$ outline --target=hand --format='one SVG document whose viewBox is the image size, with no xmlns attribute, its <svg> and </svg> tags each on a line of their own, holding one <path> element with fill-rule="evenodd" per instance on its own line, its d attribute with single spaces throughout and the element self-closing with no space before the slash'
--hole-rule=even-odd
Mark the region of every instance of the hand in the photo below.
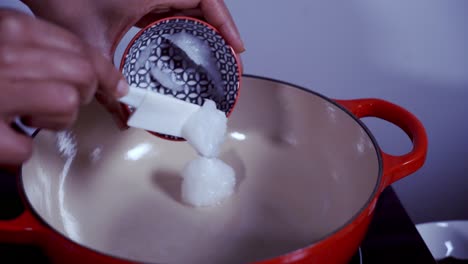
<svg viewBox="0 0 468 264">
<path fill-rule="evenodd" d="M 167 0 L 165 1 L 153 1 L 155 6 L 151 8 L 151 12 L 140 19 L 137 25 L 144 26 L 158 19 L 171 16 L 186 16 L 195 17 L 206 21 L 213 26 L 218 29 L 218 30 L 237 53 L 241 53 L 246 49 L 233 19 L 224 1 L 220 0 Z"/>
<path fill-rule="evenodd" d="M 33 11 L 35 15 L 60 25 L 70 30 L 93 45 L 100 48 L 103 53 L 109 56 L 117 39 L 133 25 L 143 26 L 158 19 L 175 15 L 183 15 L 202 18 L 219 30 L 236 52 L 241 54 L 245 49 L 242 40 L 232 17 L 223 0 L 134 0 L 130 2 L 126 0 L 78 0 L 74 1 L 52 0 L 22 0 Z"/>
<path fill-rule="evenodd" d="M 0 74 L 0 164 L 18 164 L 28 159 L 32 148 L 32 139 L 17 132 L 12 128 L 11 124 L 16 117 L 21 117 L 24 123 L 30 126 L 55 130 L 63 129 L 71 125 L 76 118 L 80 105 L 88 103 L 92 100 L 98 87 L 107 95 L 117 98 L 125 94 L 128 88 L 120 73 L 114 68 L 112 64 L 97 51 L 71 33 L 57 26 L 15 11 L 7 10 L 0 10 Z"/>
<path fill-rule="evenodd" d="M 22 0 L 33 12 L 37 16 L 68 29 L 82 39 L 99 50 L 111 62 L 113 50 L 116 46 L 118 40 L 134 25 L 142 26 L 161 18 L 174 15 L 186 15 L 204 19 L 218 29 L 235 51 L 239 53 L 244 52 L 244 45 L 233 20 L 223 0 L 132 0 L 130 4 L 129 0 L 78 0 L 74 1 L 52 0 Z M 98 101 L 106 107 L 121 128 L 125 128 L 128 115 L 122 108 L 120 102 L 104 93 L 98 93 L 96 97 Z M 242 61 L 240 66 L 242 71 Z"/>
</svg>

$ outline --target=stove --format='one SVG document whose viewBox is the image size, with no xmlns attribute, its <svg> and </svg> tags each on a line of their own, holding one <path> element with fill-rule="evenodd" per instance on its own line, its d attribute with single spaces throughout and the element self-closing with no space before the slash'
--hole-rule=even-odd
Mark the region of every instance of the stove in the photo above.
<svg viewBox="0 0 468 264">
<path fill-rule="evenodd" d="M 364 264 L 362 256 L 362 250 L 363 249 L 359 248 L 355 255 L 353 257 L 349 264 Z"/>
<path fill-rule="evenodd" d="M 389 187 L 382 194 L 376 207 L 375 216 L 369 227 L 368 233 L 360 247 L 350 262 L 350 264 L 425 264 L 433 264 L 437 263 L 426 246 L 413 223 L 406 212 L 393 189 Z M 22 213 L 23 207 L 19 200 L 19 195 L 16 186 L 16 178 L 12 175 L 0 172 L 0 219 L 10 219 Z M 4 264 L 15 263 L 25 263 L 48 264 L 48 260 L 41 250 L 33 246 L 4 244 L 0 244 L 0 263 Z"/>
<path fill-rule="evenodd" d="M 367 235 L 361 245 L 361 253 L 356 255 L 361 255 L 361 263 L 365 264 L 369 263 L 376 264 L 416 264 L 433 264 L 437 263 L 433 257 L 413 223 L 398 198 L 392 187 L 388 187 L 382 194 L 377 204 L 373 221 L 371 223 Z M 360 261 L 355 255 L 354 261 Z M 360 262 L 352 262 L 353 264 Z"/>
</svg>

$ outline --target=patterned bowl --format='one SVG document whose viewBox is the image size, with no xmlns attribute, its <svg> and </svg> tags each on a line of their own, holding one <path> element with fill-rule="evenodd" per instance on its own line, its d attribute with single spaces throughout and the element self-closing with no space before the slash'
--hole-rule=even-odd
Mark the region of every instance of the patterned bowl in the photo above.
<svg viewBox="0 0 468 264">
<path fill-rule="evenodd" d="M 205 22 L 189 17 L 172 17 L 153 22 L 138 32 L 128 45 L 125 51 L 121 62 L 120 69 L 130 85 L 160 93 L 173 96 L 181 100 L 203 106 L 205 99 L 213 100 L 216 104 L 218 109 L 224 112 L 229 117 L 237 101 L 240 85 L 241 74 L 237 56 L 233 49 L 226 42 L 216 29 Z M 173 140 L 184 140 L 182 138 L 154 133 L 152 133 L 163 138 Z M 131 112 L 136 110 L 130 106 L 125 107 Z"/>
</svg>

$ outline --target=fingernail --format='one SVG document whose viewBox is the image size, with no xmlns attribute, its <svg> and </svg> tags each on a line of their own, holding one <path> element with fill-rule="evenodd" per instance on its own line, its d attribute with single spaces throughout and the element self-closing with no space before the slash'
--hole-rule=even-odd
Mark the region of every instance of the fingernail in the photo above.
<svg viewBox="0 0 468 264">
<path fill-rule="evenodd" d="M 117 95 L 119 98 L 124 96 L 128 93 L 129 89 L 129 87 L 126 81 L 122 79 L 122 80 L 119 81 L 117 85 Z"/>
<path fill-rule="evenodd" d="M 239 38 L 238 41 L 238 43 L 236 53 L 239 54 L 240 54 L 246 51 L 245 46 L 243 40 Z"/>
<path fill-rule="evenodd" d="M 240 47 L 240 48 L 238 52 L 239 53 L 243 53 L 246 49 L 245 50 L 245 45 L 240 33 L 236 25 L 234 25 L 235 30 L 239 41 Z"/>
</svg>

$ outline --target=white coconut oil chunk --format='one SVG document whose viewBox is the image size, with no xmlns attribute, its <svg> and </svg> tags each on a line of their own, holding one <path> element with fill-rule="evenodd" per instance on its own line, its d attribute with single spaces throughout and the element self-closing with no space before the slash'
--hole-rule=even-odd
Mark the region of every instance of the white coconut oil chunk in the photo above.
<svg viewBox="0 0 468 264">
<path fill-rule="evenodd" d="M 203 157 L 196 158 L 187 164 L 182 173 L 183 181 L 181 191 L 183 201 L 195 207 L 219 205 L 222 201 L 233 194 L 236 181 L 234 170 L 229 165 L 218 159 L 211 159 Z"/>
<path fill-rule="evenodd" d="M 207 206 L 215 206 L 221 204 L 221 202 L 233 194 L 236 182 L 235 171 L 227 164 L 217 158 L 219 154 L 221 146 L 224 141 L 227 128 L 227 118 L 222 111 L 217 110 L 215 103 L 210 100 L 205 100 L 204 105 L 187 120 L 182 129 L 182 135 L 197 152 L 201 156 L 189 162 L 184 169 L 182 173 L 182 200 L 186 203 L 196 207 Z"/>
<path fill-rule="evenodd" d="M 222 111 L 217 110 L 216 105 L 212 100 L 206 100 L 202 107 L 189 118 L 185 123 L 182 129 L 182 135 L 195 150 L 202 156 L 210 158 L 218 157 L 220 148 L 225 139 L 225 136 L 227 128 L 227 118 Z"/>
</svg>

